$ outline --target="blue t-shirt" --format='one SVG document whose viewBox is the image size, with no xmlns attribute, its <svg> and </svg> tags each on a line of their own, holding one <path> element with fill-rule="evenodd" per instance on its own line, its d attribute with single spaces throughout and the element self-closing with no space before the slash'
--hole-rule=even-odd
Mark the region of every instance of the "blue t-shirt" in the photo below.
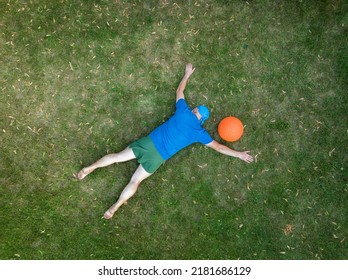
<svg viewBox="0 0 348 280">
<path fill-rule="evenodd" d="M 150 133 L 150 137 L 158 151 L 165 161 L 167 160 L 179 151 L 191 144 L 199 142 L 205 145 L 211 143 L 213 140 L 207 131 L 201 126 L 199 121 L 195 115 L 194 115 L 184 99 L 179 99 L 176 104 L 176 110 L 174 115 L 167 121 Z"/>
</svg>

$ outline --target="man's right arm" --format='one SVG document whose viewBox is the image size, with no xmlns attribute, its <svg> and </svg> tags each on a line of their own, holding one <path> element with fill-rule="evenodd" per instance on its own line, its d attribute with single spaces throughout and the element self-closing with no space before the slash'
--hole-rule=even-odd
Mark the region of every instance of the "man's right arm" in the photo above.
<svg viewBox="0 0 348 280">
<path fill-rule="evenodd" d="M 249 154 L 249 151 L 244 151 L 242 152 L 236 151 L 224 145 L 217 142 L 218 141 L 213 140 L 212 142 L 206 145 L 207 146 L 222 154 L 238 158 L 248 163 L 249 163 L 253 162 L 254 158 Z"/>
</svg>

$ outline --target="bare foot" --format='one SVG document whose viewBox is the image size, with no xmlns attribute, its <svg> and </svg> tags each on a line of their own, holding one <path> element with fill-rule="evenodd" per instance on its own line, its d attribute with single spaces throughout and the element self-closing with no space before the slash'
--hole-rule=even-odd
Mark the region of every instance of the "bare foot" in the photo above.
<svg viewBox="0 0 348 280">
<path fill-rule="evenodd" d="M 79 180 L 81 180 L 85 178 L 90 172 L 91 174 L 91 171 L 88 172 L 87 168 L 83 168 L 80 172 L 75 175 L 75 178 Z"/>
<path fill-rule="evenodd" d="M 103 218 L 107 219 L 111 219 L 113 216 L 113 215 L 108 209 L 104 214 Z"/>
</svg>

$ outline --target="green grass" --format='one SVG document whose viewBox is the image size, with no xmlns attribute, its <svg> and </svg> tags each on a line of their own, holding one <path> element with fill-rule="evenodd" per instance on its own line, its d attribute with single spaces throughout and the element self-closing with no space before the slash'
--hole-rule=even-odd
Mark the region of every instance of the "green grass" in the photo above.
<svg viewBox="0 0 348 280">
<path fill-rule="evenodd" d="M 0 259 L 347 259 L 347 182 L 348 112 L 347 93 L 348 68 L 347 45 L 348 7 L 344 0 L 312 1 L 308 0 L 228 1 L 66 1 L 1 1 L 0 22 L 0 205 Z M 186 88 L 186 98 L 191 107 L 203 103 L 211 108 L 212 116 L 205 126 L 215 139 L 224 143 L 217 133 L 218 122 L 227 115 L 237 115 L 247 127 L 241 141 L 226 144 L 237 150 L 251 150 L 257 161 L 250 165 L 219 154 L 198 144 L 181 151 L 143 183 L 136 195 L 108 222 L 100 217 L 116 199 L 136 168 L 136 161 L 111 166 L 97 171 L 81 182 L 76 182 L 71 175 L 107 153 L 121 150 L 134 140 L 149 133 L 174 113 L 175 90 L 182 77 L 187 61 L 197 67 Z"/>
</svg>

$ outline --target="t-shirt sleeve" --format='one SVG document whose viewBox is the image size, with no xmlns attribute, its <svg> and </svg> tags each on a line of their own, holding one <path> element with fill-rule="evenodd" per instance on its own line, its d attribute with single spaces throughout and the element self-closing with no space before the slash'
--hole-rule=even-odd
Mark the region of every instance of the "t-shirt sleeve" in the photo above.
<svg viewBox="0 0 348 280">
<path fill-rule="evenodd" d="M 205 130 L 204 131 L 200 136 L 198 141 L 204 145 L 206 145 L 212 142 L 213 140 L 209 133 Z"/>
<path fill-rule="evenodd" d="M 176 110 L 178 111 L 182 111 L 189 107 L 186 102 L 185 99 L 181 98 L 176 102 Z"/>
</svg>

